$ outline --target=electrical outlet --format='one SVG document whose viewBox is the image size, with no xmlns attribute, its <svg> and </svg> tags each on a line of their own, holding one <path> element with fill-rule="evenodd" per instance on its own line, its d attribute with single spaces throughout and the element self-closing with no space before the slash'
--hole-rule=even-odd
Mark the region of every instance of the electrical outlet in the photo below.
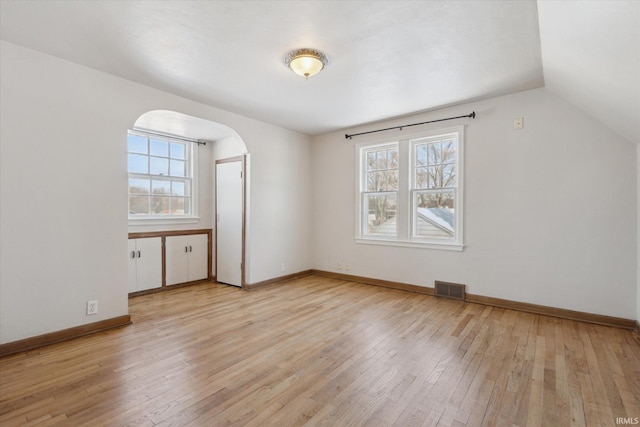
<svg viewBox="0 0 640 427">
<path fill-rule="evenodd" d="M 281 272 L 285 272 L 286 268 L 285 267 L 285 263 L 281 263 L 280 270 Z"/>
<path fill-rule="evenodd" d="M 98 313 L 98 301 L 96 300 L 92 300 L 87 302 L 87 315 L 94 315 Z"/>
<path fill-rule="evenodd" d="M 342 270 L 342 263 L 340 262 L 338 262 L 336 267 L 338 271 L 339 270 Z"/>
<path fill-rule="evenodd" d="M 350 271 L 350 266 L 349 264 L 345 264 L 345 269 L 346 271 Z"/>
</svg>

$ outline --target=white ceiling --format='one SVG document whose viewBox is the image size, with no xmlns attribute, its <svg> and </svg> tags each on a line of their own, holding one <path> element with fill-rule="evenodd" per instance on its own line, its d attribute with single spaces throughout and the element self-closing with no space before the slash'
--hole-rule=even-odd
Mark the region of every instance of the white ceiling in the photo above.
<svg viewBox="0 0 640 427">
<path fill-rule="evenodd" d="M 580 99 L 586 87 L 602 104 L 591 110 L 605 110 L 605 122 L 624 127 L 621 132 L 633 140 L 640 141 L 635 125 L 640 113 L 638 49 L 638 2 L 615 2 L 591 2 L 481 1 L 47 1 L 24 1 L 0 0 L 0 35 L 2 39 L 236 113 L 309 134 L 317 134 L 361 124 L 544 86 L 545 82 L 567 100 L 590 106 L 594 99 Z M 330 58 L 325 71 L 307 81 L 288 70 L 281 59 L 290 50 L 303 47 L 319 48 Z M 630 52 L 620 56 L 621 49 L 608 50 L 611 43 L 625 42 Z M 591 47 L 574 45 L 587 37 Z M 612 77 L 610 70 L 621 68 L 626 71 Z M 594 69 L 583 75 L 585 63 Z M 623 110 L 631 111 L 610 123 Z M 577 60 L 566 61 L 567 54 Z"/>
</svg>

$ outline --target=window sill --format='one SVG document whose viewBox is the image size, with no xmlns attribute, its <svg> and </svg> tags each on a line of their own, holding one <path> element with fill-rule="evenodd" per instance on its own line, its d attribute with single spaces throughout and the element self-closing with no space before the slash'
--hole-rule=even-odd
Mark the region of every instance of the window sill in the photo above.
<svg viewBox="0 0 640 427">
<path fill-rule="evenodd" d="M 364 244 L 388 246 L 403 247 L 422 249 L 430 249 L 462 252 L 465 246 L 461 244 L 448 243 L 444 243 L 405 241 L 394 240 L 374 239 L 356 238 L 355 240 L 356 244 Z"/>
<path fill-rule="evenodd" d="M 188 218 L 129 218 L 128 223 L 129 226 L 144 226 L 161 225 L 184 224 L 195 224 L 199 222 L 200 218 L 198 217 L 190 217 Z"/>
</svg>

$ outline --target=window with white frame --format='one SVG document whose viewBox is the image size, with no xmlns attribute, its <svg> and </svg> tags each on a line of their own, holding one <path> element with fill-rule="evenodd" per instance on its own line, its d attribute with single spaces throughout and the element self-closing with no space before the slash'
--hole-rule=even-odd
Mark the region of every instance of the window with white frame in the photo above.
<svg viewBox="0 0 640 427">
<path fill-rule="evenodd" d="M 399 167 L 398 156 L 398 145 L 396 143 L 372 147 L 363 151 L 364 170 L 362 200 L 366 223 L 363 234 L 368 236 L 391 237 L 397 237 L 397 225 L 396 216 L 397 212 Z"/>
<path fill-rule="evenodd" d="M 157 136 L 137 131 L 128 131 L 128 193 L 129 219 L 175 219 L 194 218 L 197 209 L 194 196 L 195 151 L 191 142 Z"/>
<path fill-rule="evenodd" d="M 357 242 L 394 245 L 428 247 L 456 250 L 461 250 L 463 242 L 463 126 L 449 129 L 412 135 L 395 141 L 384 141 L 376 143 L 362 143 L 357 146 L 359 199 L 357 205 Z"/>
</svg>

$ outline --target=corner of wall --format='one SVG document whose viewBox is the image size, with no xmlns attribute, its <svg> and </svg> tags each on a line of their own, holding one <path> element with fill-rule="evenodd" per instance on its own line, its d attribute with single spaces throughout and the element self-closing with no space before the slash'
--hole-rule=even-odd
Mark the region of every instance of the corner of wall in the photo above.
<svg viewBox="0 0 640 427">
<path fill-rule="evenodd" d="M 636 287 L 636 302 L 637 306 L 636 315 L 636 319 L 640 324 L 640 143 L 636 147 L 637 160 L 636 165 L 636 178 L 637 182 L 636 186 L 636 190 L 637 210 L 636 208 L 637 222 L 636 231 L 637 237 L 636 246 L 637 244 L 636 254 L 637 258 Z"/>
</svg>

